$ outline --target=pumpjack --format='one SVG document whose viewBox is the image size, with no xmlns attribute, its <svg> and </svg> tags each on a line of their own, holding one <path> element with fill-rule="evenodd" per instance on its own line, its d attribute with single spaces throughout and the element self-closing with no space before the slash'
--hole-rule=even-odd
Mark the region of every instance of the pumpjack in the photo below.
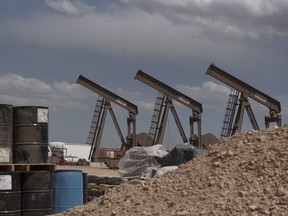
<svg viewBox="0 0 288 216">
<path fill-rule="evenodd" d="M 192 115 L 189 119 L 190 129 L 190 134 L 189 143 L 198 146 L 202 146 L 201 125 L 201 114 L 203 111 L 202 104 L 195 100 L 182 93 L 158 80 L 151 76 L 145 73 L 139 69 L 135 76 L 135 79 L 139 80 L 158 91 L 158 96 L 157 96 L 152 117 L 149 134 L 150 138 L 150 145 L 158 144 L 163 142 L 164 134 L 165 129 L 167 121 L 169 109 L 171 110 L 173 116 L 181 136 L 184 143 L 188 143 L 188 140 L 174 106 L 172 101 L 174 100 L 187 107 L 192 110 Z M 194 126 L 195 122 L 197 125 L 197 134 L 194 133 Z"/>
<path fill-rule="evenodd" d="M 221 140 L 225 137 L 232 136 L 237 132 L 241 132 L 242 125 L 243 121 L 244 110 L 246 109 L 247 114 L 251 122 L 252 126 L 254 130 L 259 130 L 259 126 L 257 122 L 249 102 L 248 99 L 250 98 L 261 104 L 265 106 L 269 109 L 269 115 L 265 117 L 265 127 L 268 128 L 271 122 L 276 122 L 277 126 L 281 127 L 281 115 L 279 114 L 281 111 L 281 107 L 280 102 L 262 92 L 242 81 L 212 64 L 207 69 L 207 74 L 215 78 L 231 87 L 231 93 L 230 93 L 223 122 L 223 125 L 221 133 Z M 236 113 L 237 106 L 238 108 Z"/>
<path fill-rule="evenodd" d="M 110 158 L 106 158 L 100 157 L 100 145 L 108 110 L 110 114 L 118 134 L 121 141 L 121 150 L 125 151 L 126 150 L 134 146 L 137 146 L 136 123 L 136 116 L 138 113 L 138 107 L 134 104 L 110 91 L 90 80 L 81 75 L 80 75 L 76 82 L 77 83 L 89 89 L 94 92 L 98 95 L 89 133 L 86 144 L 92 145 L 89 156 L 89 160 L 92 162 L 103 162 L 109 166 L 107 160 L 111 161 Z M 128 125 L 126 140 L 124 138 L 114 112 L 111 105 L 111 102 L 127 110 L 129 114 L 127 118 L 127 127 Z M 142 133 L 139 137 L 138 143 L 141 142 L 141 136 L 144 143 L 146 137 L 148 137 L 148 133 L 146 136 Z"/>
</svg>

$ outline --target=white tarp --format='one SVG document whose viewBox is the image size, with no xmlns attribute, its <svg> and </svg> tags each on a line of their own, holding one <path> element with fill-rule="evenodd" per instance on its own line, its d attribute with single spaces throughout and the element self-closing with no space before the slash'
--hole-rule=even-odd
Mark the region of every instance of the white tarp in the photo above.
<svg viewBox="0 0 288 216">
<path fill-rule="evenodd" d="M 126 152 L 124 157 L 119 161 L 118 165 L 119 169 L 118 171 L 121 177 L 134 178 L 140 178 L 145 179 L 149 177 L 151 177 L 151 171 L 153 167 L 161 167 L 155 159 L 155 157 L 162 158 L 165 154 L 166 156 L 167 152 L 162 144 L 157 144 L 157 145 L 146 147 L 133 147 Z"/>
</svg>

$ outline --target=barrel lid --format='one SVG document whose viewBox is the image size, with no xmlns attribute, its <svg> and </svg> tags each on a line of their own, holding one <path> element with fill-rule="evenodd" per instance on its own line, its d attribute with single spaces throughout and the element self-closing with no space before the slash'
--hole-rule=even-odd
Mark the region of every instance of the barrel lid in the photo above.
<svg viewBox="0 0 288 216">
<path fill-rule="evenodd" d="M 48 107 L 46 106 L 14 106 L 14 108 L 47 108 L 48 110 Z"/>
<path fill-rule="evenodd" d="M 82 172 L 82 170 L 72 169 L 59 169 L 57 170 L 53 171 L 55 172 Z"/>
<path fill-rule="evenodd" d="M 9 104 L 0 104 L 0 107 L 13 107 L 13 105 Z"/>
</svg>

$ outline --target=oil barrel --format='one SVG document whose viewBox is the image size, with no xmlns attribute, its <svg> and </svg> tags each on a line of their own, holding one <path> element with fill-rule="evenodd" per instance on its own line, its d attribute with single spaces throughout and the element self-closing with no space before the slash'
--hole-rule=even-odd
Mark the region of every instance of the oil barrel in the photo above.
<svg viewBox="0 0 288 216">
<path fill-rule="evenodd" d="M 56 170 L 54 172 L 52 180 L 53 184 L 53 212 L 55 213 L 59 213 L 67 210 L 68 209 L 78 205 L 82 205 L 83 203 L 83 181 L 82 170 Z"/>
<path fill-rule="evenodd" d="M 21 172 L 21 208 L 22 216 L 39 216 L 52 214 L 53 210 L 53 201 L 52 178 L 52 172 L 48 171 L 30 171 L 26 172 Z"/>
<path fill-rule="evenodd" d="M 20 216 L 21 214 L 21 190 L 20 173 L 14 172 L 0 172 L 0 215 L 5 216 Z"/>
<path fill-rule="evenodd" d="M 87 203 L 88 201 L 88 174 L 86 173 L 82 173 L 83 181 L 83 204 Z"/>
<path fill-rule="evenodd" d="M 13 159 L 12 155 L 13 149 L 12 151 L 13 143 L 13 106 L 8 104 L 0 104 L 0 163 L 13 163 Z"/>
<path fill-rule="evenodd" d="M 19 107 L 14 107 L 13 110 L 13 159 L 14 163 L 48 163 L 48 107 L 30 106 L 21 106 Z"/>
</svg>

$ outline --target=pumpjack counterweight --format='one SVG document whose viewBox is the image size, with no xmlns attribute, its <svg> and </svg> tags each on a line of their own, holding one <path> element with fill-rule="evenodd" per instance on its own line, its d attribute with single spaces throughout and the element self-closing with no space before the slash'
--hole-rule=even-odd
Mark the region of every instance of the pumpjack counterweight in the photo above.
<svg viewBox="0 0 288 216">
<path fill-rule="evenodd" d="M 281 111 L 281 106 L 280 102 L 253 87 L 246 83 L 233 76 L 212 64 L 208 67 L 207 74 L 228 85 L 237 92 L 237 98 L 239 98 L 238 110 L 234 122 L 234 126 L 231 128 L 225 128 L 225 122 L 224 122 L 223 130 L 221 136 L 226 136 L 230 135 L 230 129 L 232 135 L 236 132 L 240 132 L 241 130 L 243 119 L 243 115 L 245 108 L 254 130 L 259 130 L 259 127 L 251 107 L 249 103 L 248 98 L 250 98 L 261 104 L 265 106 L 269 109 L 269 116 L 265 116 L 265 128 L 269 127 L 269 122 L 276 122 L 279 127 L 281 126 L 281 115 L 279 114 Z M 225 115 L 232 115 L 227 111 L 230 105 L 235 110 L 236 103 L 234 99 L 230 95 L 231 102 L 227 101 L 228 102 Z M 233 116 L 229 116 L 229 121 L 234 118 L 234 112 Z M 238 96 L 240 93 L 240 97 Z"/>
<path fill-rule="evenodd" d="M 159 92 L 162 98 L 157 98 L 151 123 L 150 131 L 153 131 L 152 135 L 152 145 L 163 142 L 164 133 L 167 121 L 169 108 L 172 113 L 179 131 L 184 143 L 188 141 L 185 134 L 173 104 L 173 100 L 177 101 L 192 110 L 192 116 L 190 116 L 190 136 L 189 143 L 195 145 L 202 146 L 201 133 L 201 114 L 203 111 L 202 104 L 167 85 L 140 70 L 139 69 L 134 78 L 144 83 L 153 88 Z M 197 128 L 198 132 L 197 136 L 194 132 L 194 123 L 197 123 Z"/>
</svg>

